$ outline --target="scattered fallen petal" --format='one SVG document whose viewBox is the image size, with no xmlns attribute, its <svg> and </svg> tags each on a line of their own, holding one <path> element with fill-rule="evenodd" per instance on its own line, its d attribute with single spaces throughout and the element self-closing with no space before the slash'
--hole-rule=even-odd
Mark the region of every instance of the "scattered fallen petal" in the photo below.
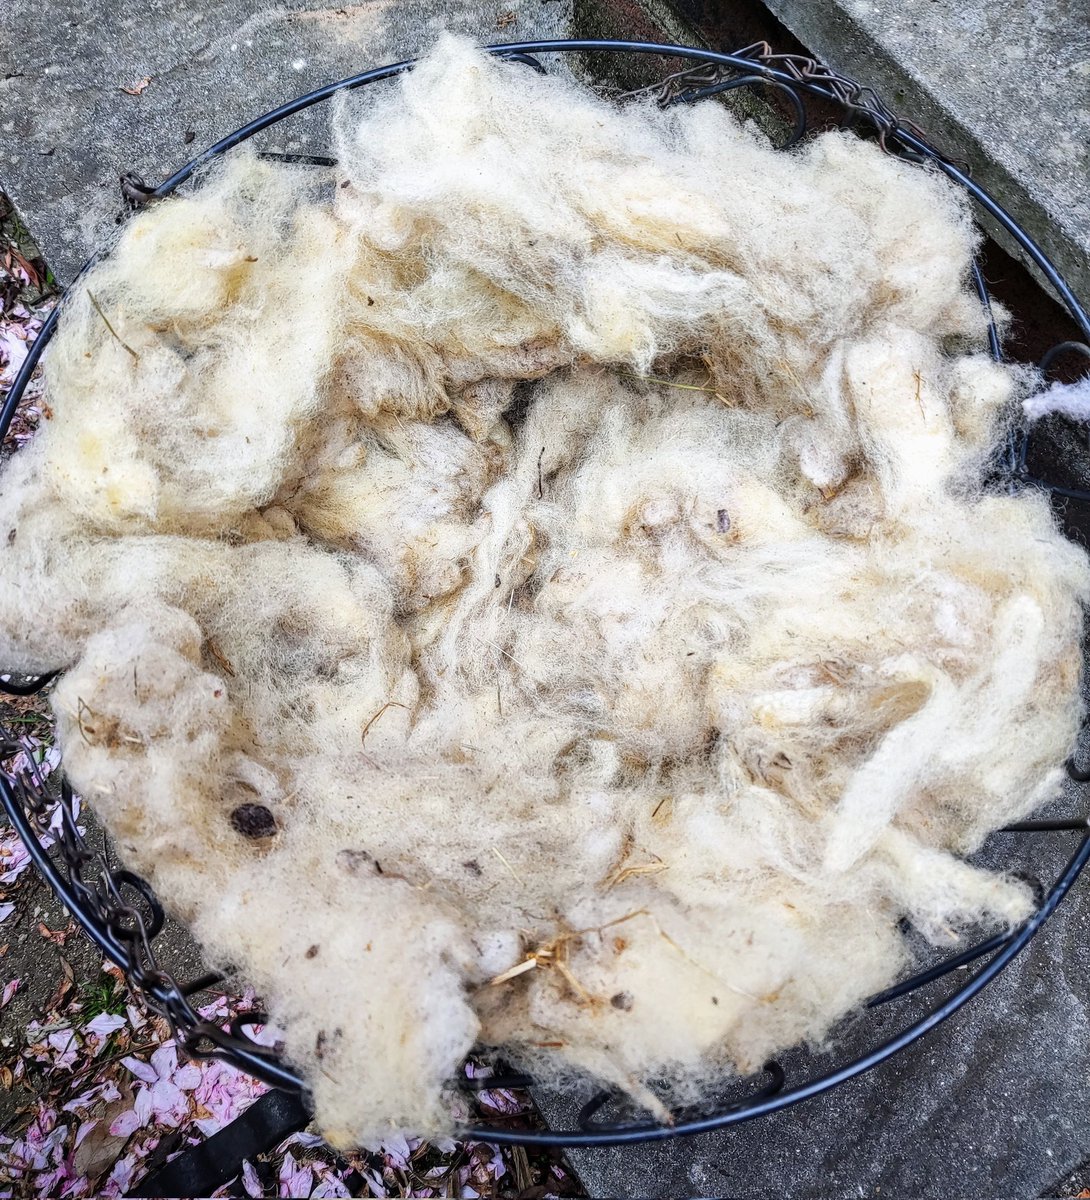
<svg viewBox="0 0 1090 1200">
<path fill-rule="evenodd" d="M 70 1069 L 77 1063 L 79 1056 L 80 1044 L 74 1029 L 58 1029 L 47 1037 L 46 1043 L 55 1053 L 53 1060 L 53 1067 L 60 1069 Z"/>
<path fill-rule="evenodd" d="M 379 1145 L 379 1150 L 385 1157 L 389 1165 L 402 1170 L 407 1166 L 409 1157 L 419 1144 L 419 1139 L 407 1140 L 402 1134 L 391 1134 Z"/>
<path fill-rule="evenodd" d="M 103 1190 L 103 1196 L 122 1196 L 129 1190 L 135 1163 L 131 1156 L 125 1156 L 118 1160 L 108 1178 L 106 1186 Z"/>
<path fill-rule="evenodd" d="M 196 1063 L 188 1063 L 178 1067 L 173 1076 L 173 1082 L 175 1086 L 183 1090 L 192 1090 L 198 1087 L 202 1079 L 202 1070 Z"/>
<path fill-rule="evenodd" d="M 95 1053 L 99 1053 L 113 1033 L 126 1026 L 126 1019 L 120 1015 L 107 1013 L 101 1013 L 82 1027 L 85 1034 L 92 1034 L 99 1041 Z"/>
<path fill-rule="evenodd" d="M 243 1160 L 242 1169 L 242 1178 L 243 1186 L 248 1196 L 255 1198 L 261 1198 L 264 1194 L 264 1188 L 255 1169 L 249 1160 Z"/>
<path fill-rule="evenodd" d="M 377 1171 L 371 1170 L 365 1170 L 360 1173 L 366 1181 L 368 1185 L 371 1196 L 376 1197 L 386 1197 L 388 1192 L 382 1177 Z"/>
<path fill-rule="evenodd" d="M 113 1120 L 109 1128 L 111 1135 L 121 1137 L 128 1137 L 138 1129 L 142 1127 L 143 1123 L 134 1110 L 128 1110 Z"/>
<path fill-rule="evenodd" d="M 153 1084 L 158 1078 L 157 1072 L 150 1065 L 130 1056 L 121 1059 L 122 1064 L 127 1067 L 134 1076 L 146 1083 Z"/>
<path fill-rule="evenodd" d="M 84 1091 L 63 1105 L 63 1112 L 77 1112 L 82 1109 L 89 1110 L 92 1105 L 101 1100 L 108 1104 L 118 1100 L 121 1094 L 115 1085 L 111 1081 L 107 1080 Z"/>
<path fill-rule="evenodd" d="M 89 1134 L 100 1122 L 96 1119 L 92 1119 L 81 1123 L 77 1131 L 74 1145 L 77 1149 Z"/>
<path fill-rule="evenodd" d="M 310 1193 L 311 1200 L 318 1200 L 325 1197 L 347 1197 L 351 1194 L 344 1182 L 332 1173 L 328 1173 L 324 1177 Z"/>
<path fill-rule="evenodd" d="M 214 1000 L 198 1008 L 199 1015 L 206 1020 L 213 1021 L 217 1020 L 224 1021 L 228 1015 L 228 1004 L 226 996 L 219 996 Z"/>
<path fill-rule="evenodd" d="M 290 1198 L 309 1197 L 314 1184 L 313 1173 L 309 1167 L 298 1165 L 290 1150 L 284 1156 L 278 1178 L 278 1196 Z"/>
<path fill-rule="evenodd" d="M 188 1102 L 184 1092 L 168 1078 L 161 1078 L 149 1089 L 147 1103 L 150 1107 L 149 1111 L 157 1123 L 172 1128 L 177 1128 L 187 1114 Z M 137 1098 L 137 1111 L 140 1111 L 140 1096 Z"/>
<path fill-rule="evenodd" d="M 292 1146 L 298 1146 L 304 1149 L 325 1145 L 322 1138 L 315 1134 L 304 1131 L 299 1131 L 291 1135 L 279 1145 L 278 1150 L 285 1150 Z"/>
</svg>

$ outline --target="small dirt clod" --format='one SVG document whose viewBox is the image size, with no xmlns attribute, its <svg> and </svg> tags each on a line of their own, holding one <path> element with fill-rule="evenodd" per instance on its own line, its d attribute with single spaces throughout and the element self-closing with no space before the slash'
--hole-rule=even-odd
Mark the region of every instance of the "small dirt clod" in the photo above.
<svg viewBox="0 0 1090 1200">
<path fill-rule="evenodd" d="M 235 808 L 230 815 L 231 823 L 235 830 L 247 837 L 258 839 L 274 836 L 278 831 L 277 823 L 271 811 L 263 805 L 254 803 L 245 803 Z"/>
</svg>

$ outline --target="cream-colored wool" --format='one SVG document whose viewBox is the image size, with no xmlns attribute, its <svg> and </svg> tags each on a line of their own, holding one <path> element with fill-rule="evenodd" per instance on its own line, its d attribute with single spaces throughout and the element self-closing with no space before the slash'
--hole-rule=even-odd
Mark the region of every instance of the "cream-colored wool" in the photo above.
<svg viewBox="0 0 1090 1200">
<path fill-rule="evenodd" d="M 802 1039 L 822 1039 L 836 1020 L 907 965 L 902 918 L 935 943 L 954 943 L 971 925 L 1016 923 L 1031 907 L 1025 886 L 962 862 L 989 831 L 1051 797 L 1077 728 L 1081 619 L 1090 581 L 1086 558 L 1056 531 L 1044 498 L 986 494 L 978 484 L 989 452 L 1027 380 L 982 355 L 983 313 L 965 285 L 974 236 L 964 205 L 941 179 L 839 133 L 780 154 L 721 107 L 619 107 L 450 39 L 383 94 L 342 101 L 334 117 L 339 169 L 331 195 L 315 172 L 233 154 L 190 195 L 153 206 L 129 222 L 115 250 L 69 296 L 46 366 L 53 421 L 0 479 L 0 662 L 13 671 L 64 670 L 53 697 L 67 771 L 138 868 L 218 960 L 256 984 L 314 1092 L 320 1125 L 342 1145 L 395 1129 L 434 1132 L 449 1124 L 444 1086 L 476 1040 L 545 1075 L 582 1068 L 666 1116 L 646 1081 L 667 1076 L 686 1094 Z"/>
</svg>

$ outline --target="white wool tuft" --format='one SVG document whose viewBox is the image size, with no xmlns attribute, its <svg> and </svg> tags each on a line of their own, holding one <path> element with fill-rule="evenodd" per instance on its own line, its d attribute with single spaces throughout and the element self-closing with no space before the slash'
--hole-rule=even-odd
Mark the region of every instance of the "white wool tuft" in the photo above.
<svg viewBox="0 0 1090 1200">
<path fill-rule="evenodd" d="M 620 107 L 448 38 L 381 96 L 341 101 L 334 120 L 340 166 L 331 195 L 313 173 L 236 152 L 186 197 L 150 206 L 68 298 L 46 368 L 52 421 L 0 478 L 0 664 L 16 671 L 64 670 L 53 697 L 66 768 L 122 849 L 221 964 L 232 964 L 259 988 L 314 1092 L 321 1127 L 340 1144 L 449 1125 L 444 1087 L 475 1040 L 546 1076 L 584 1069 L 666 1116 L 647 1081 L 667 1076 L 685 1096 L 790 1044 L 825 1037 L 836 1020 L 907 965 L 903 918 L 936 943 L 1024 918 L 1032 900 L 1023 884 L 962 862 L 990 831 L 1050 797 L 1079 724 L 1080 623 L 1090 584 L 1086 558 L 1057 532 L 1044 497 L 987 494 L 978 481 L 1026 378 L 978 353 L 985 320 L 966 283 L 975 236 L 963 202 L 942 179 L 839 133 L 780 154 L 722 107 Z"/>
<path fill-rule="evenodd" d="M 1055 383 L 1045 390 L 1026 398 L 1023 402 L 1023 409 L 1029 421 L 1035 421 L 1043 417 L 1056 413 L 1075 421 L 1085 422 L 1090 420 L 1090 375 L 1070 384 Z"/>
</svg>

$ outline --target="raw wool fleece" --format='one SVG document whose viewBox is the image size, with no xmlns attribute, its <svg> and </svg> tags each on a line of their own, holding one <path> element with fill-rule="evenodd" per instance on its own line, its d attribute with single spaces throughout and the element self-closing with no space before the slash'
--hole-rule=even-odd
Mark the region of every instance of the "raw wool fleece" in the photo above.
<svg viewBox="0 0 1090 1200">
<path fill-rule="evenodd" d="M 941 179 L 839 133 L 780 154 L 721 107 L 620 107 L 449 38 L 384 94 L 337 108 L 338 185 L 237 152 L 188 196 L 156 205 L 131 220 L 114 251 L 70 296 L 46 366 L 53 421 L 2 477 L 0 659 L 12 671 L 65 670 L 53 697 L 66 768 L 132 863 L 193 928 L 211 956 L 256 984 L 312 1089 L 325 1134 L 343 1145 L 396 1129 L 433 1133 L 451 1123 L 444 1087 L 475 1040 L 546 1076 L 586 1070 L 666 1117 L 647 1080 L 668 1077 L 682 1098 L 830 1025 L 907 965 L 902 918 L 933 942 L 954 943 L 971 925 L 1016 923 L 1032 906 L 1025 886 L 962 861 L 992 829 L 1050 798 L 1078 727 L 1081 617 L 1090 579 L 1084 555 L 1057 533 L 1043 497 L 985 494 L 974 481 L 1027 380 L 982 355 L 983 313 L 965 286 L 974 233 L 962 203 Z"/>
</svg>

